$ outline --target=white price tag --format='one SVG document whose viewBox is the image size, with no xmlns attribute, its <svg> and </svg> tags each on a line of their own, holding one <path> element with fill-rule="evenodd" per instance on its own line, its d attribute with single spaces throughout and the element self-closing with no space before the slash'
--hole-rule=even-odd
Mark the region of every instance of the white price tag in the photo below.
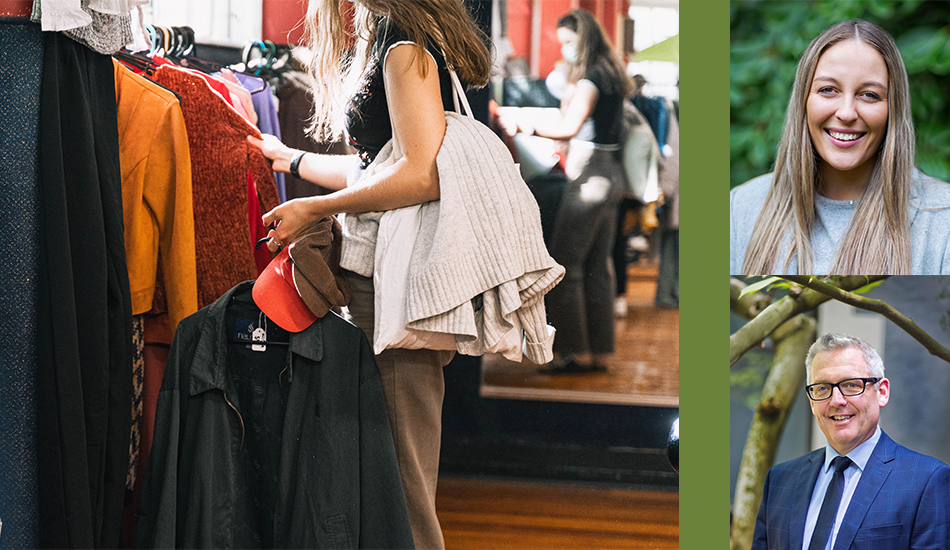
<svg viewBox="0 0 950 550">
<path fill-rule="evenodd" d="M 259 327 L 252 332 L 252 340 L 255 342 L 261 342 L 266 341 L 266 329 Z M 251 349 L 253 351 L 259 351 L 261 352 L 266 351 L 266 344 L 252 344 Z"/>
</svg>

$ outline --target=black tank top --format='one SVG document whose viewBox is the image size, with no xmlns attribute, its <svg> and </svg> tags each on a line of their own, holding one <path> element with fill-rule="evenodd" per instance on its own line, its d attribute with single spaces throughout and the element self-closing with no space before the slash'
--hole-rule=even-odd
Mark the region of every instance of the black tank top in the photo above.
<svg viewBox="0 0 950 550">
<path fill-rule="evenodd" d="M 574 139 L 612 145 L 620 143 L 623 113 L 622 83 L 618 83 L 602 65 L 594 65 L 588 69 L 583 79 L 590 81 L 598 90 L 598 97 L 595 105 L 590 115 Z"/>
<path fill-rule="evenodd" d="M 392 137 L 392 128 L 385 91 L 383 73 L 383 61 L 386 54 L 395 43 L 408 41 L 407 33 L 390 23 L 388 19 L 383 19 L 380 23 L 369 61 L 360 78 L 356 93 L 350 99 L 345 110 L 345 127 L 350 145 L 357 148 L 361 161 L 361 167 L 365 168 L 373 161 L 380 150 Z M 436 61 L 439 76 L 443 109 L 454 111 L 452 85 L 443 55 L 430 38 L 425 45 Z"/>
</svg>

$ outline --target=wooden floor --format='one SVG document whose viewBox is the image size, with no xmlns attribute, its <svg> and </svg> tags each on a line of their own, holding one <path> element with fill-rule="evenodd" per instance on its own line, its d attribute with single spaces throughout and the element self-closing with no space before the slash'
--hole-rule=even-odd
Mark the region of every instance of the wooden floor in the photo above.
<svg viewBox="0 0 950 550">
<path fill-rule="evenodd" d="M 448 549 L 532 549 L 678 549 L 678 492 L 643 491 L 600 485 L 579 485 L 562 482 L 518 481 L 493 478 L 463 478 L 442 476 L 438 482 L 437 509 Z M 616 322 L 617 344 L 613 363 L 607 373 L 555 376 L 538 373 L 538 366 L 528 362 L 512 363 L 497 355 L 483 356 L 481 395 L 485 397 L 667 406 L 678 406 L 678 310 L 656 308 L 654 304 L 656 264 L 630 266 L 627 294 L 628 314 Z"/>
<path fill-rule="evenodd" d="M 437 507 L 447 549 L 513 549 L 651 549 L 662 550 L 678 548 L 678 494 L 674 492 L 654 492 L 617 488 L 548 483 L 478 479 L 440 478 L 437 496 Z"/>
<path fill-rule="evenodd" d="M 678 344 L 679 310 L 658 308 L 653 304 L 656 288 L 657 266 L 655 262 L 644 261 L 629 266 L 626 297 L 628 305 L 628 314 L 616 320 L 616 351 L 608 372 L 570 375 L 550 375 L 538 373 L 538 366 L 526 360 L 521 363 L 510 362 L 499 355 L 487 355 L 483 357 L 482 368 L 483 377 L 482 396 L 499 398 L 663 406 L 675 407 L 679 404 Z"/>
</svg>

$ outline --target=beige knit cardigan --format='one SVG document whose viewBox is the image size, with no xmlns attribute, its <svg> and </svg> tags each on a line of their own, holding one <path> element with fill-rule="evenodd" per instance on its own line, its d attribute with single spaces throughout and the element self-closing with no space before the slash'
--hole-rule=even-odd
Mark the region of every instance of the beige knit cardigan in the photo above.
<svg viewBox="0 0 950 550">
<path fill-rule="evenodd" d="M 564 276 L 564 268 L 555 262 L 544 245 L 537 203 L 503 143 L 489 128 L 472 118 L 446 111 L 446 133 L 437 158 L 441 199 L 422 205 L 420 233 L 412 253 L 406 301 L 408 328 L 454 334 L 460 354 L 480 355 L 499 341 L 513 325 L 514 315 L 520 320 L 524 331 L 524 352 L 535 364 L 551 361 L 554 334 L 547 325 L 543 298 Z M 380 212 L 345 216 L 341 266 L 366 276 L 372 276 Z M 391 162 L 394 144 L 390 140 L 380 152 L 373 164 Z M 372 165 L 366 172 L 373 173 Z"/>
</svg>

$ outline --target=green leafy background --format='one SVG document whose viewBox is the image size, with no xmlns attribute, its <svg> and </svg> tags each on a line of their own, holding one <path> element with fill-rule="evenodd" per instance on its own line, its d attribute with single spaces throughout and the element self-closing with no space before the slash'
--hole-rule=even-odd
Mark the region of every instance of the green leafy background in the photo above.
<svg viewBox="0 0 950 550">
<path fill-rule="evenodd" d="M 836 22 L 854 18 L 866 19 L 881 26 L 893 37 L 901 53 L 908 73 L 913 117 L 917 134 L 917 165 L 923 172 L 945 181 L 950 181 L 950 1 L 837 0 L 831 1 L 736 1 L 730 4 L 730 188 L 771 171 L 799 56 L 814 37 Z"/>
</svg>

